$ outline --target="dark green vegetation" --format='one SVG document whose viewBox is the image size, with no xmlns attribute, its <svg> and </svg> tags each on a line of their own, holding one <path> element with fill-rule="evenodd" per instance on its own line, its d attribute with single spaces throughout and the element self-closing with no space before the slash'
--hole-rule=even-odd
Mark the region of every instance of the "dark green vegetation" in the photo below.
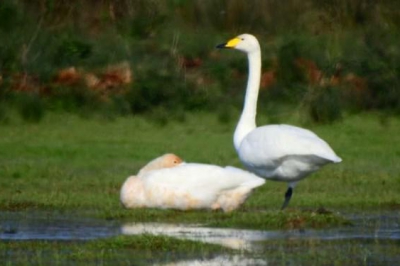
<svg viewBox="0 0 400 266">
<path fill-rule="evenodd" d="M 222 121 L 230 120 L 234 109 L 240 108 L 246 76 L 246 62 L 244 56 L 237 53 L 222 53 L 214 49 L 215 45 L 239 33 L 249 32 L 259 36 L 264 54 L 264 71 L 260 110 L 274 113 L 282 102 L 291 104 L 312 121 L 326 123 L 341 119 L 345 113 L 377 109 L 397 114 L 400 109 L 400 66 L 398 2 L 394 0 L 376 1 L 353 0 L 327 1 L 308 0 L 300 2 L 293 0 L 283 2 L 279 1 L 178 1 L 174 0 L 160 1 L 97 1 L 89 0 L 74 2 L 51 0 L 30 1 L 18 0 L 5 0 L 0 2 L 0 120 L 6 121 L 10 119 L 9 109 L 16 109 L 26 121 L 40 121 L 49 110 L 76 112 L 86 115 L 97 113 L 107 116 L 146 114 L 163 124 L 169 121 L 172 114 L 179 120 L 181 111 L 208 110 L 217 112 Z M 122 62 L 124 66 L 122 73 L 109 70 Z M 69 76 L 61 70 L 74 69 Z"/>
</svg>

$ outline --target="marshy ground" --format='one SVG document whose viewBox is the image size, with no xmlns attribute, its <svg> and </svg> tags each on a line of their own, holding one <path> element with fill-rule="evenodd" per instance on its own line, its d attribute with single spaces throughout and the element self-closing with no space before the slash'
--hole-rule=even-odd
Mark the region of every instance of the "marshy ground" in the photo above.
<svg viewBox="0 0 400 266">
<path fill-rule="evenodd" d="M 399 259 L 399 219 L 398 212 L 400 204 L 399 159 L 400 153 L 397 146 L 400 123 L 398 118 L 387 118 L 383 124 L 376 113 L 345 117 L 343 121 L 328 125 L 305 125 L 327 140 L 343 159 L 341 164 L 329 166 L 303 181 L 297 188 L 289 209 L 281 213 L 279 207 L 286 187 L 284 183 L 268 182 L 256 190 L 239 210 L 229 213 L 204 211 L 144 210 L 125 210 L 119 204 L 119 189 L 126 177 L 134 173 L 150 159 L 166 152 L 174 152 L 189 161 L 241 167 L 231 143 L 235 122 L 220 123 L 214 115 L 205 113 L 188 114 L 182 122 L 171 122 L 163 126 L 140 117 L 120 118 L 113 120 L 80 117 L 54 113 L 46 116 L 42 122 L 34 124 L 14 120 L 0 127 L 0 179 L 2 191 L 0 195 L 1 243 L 0 247 L 2 260 L 9 264 L 60 264 L 64 262 L 108 264 L 115 261 L 120 264 L 143 263 L 190 263 L 197 259 L 209 265 L 227 262 L 243 265 L 272 263 L 303 264 L 311 260 L 324 264 L 389 264 Z M 224 244 L 224 235 L 236 247 Z M 297 119 L 288 117 L 287 121 L 296 125 Z M 269 122 L 266 117 L 260 116 L 260 123 Z"/>
<path fill-rule="evenodd" d="M 307 0 L 277 1 L 91 1 L 31 1 L 1 0 L 0 5 L 0 174 L 0 259 L 2 265 L 85 265 L 90 264 L 147 265 L 151 264 L 186 265 L 196 263 L 203 265 L 395 265 L 399 260 L 400 160 L 400 66 L 398 1 L 360 1 L 356 0 L 324 1 Z M 242 167 L 233 148 L 232 137 L 242 103 L 247 71 L 244 55 L 217 52 L 214 46 L 229 37 L 244 32 L 255 34 L 262 44 L 263 67 L 257 124 L 286 123 L 309 128 L 329 143 L 343 160 L 341 164 L 328 166 L 298 184 L 288 210 L 279 211 L 287 184 L 268 182 L 256 190 L 242 207 L 231 213 L 203 211 L 146 210 L 124 210 L 119 203 L 119 191 L 123 181 L 151 159 L 167 152 L 173 152 L 188 161 Z"/>
</svg>

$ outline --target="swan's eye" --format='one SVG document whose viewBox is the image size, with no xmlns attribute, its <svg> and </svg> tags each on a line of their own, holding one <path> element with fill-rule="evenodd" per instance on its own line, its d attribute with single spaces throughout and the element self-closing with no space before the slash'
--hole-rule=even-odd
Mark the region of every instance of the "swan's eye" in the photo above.
<svg viewBox="0 0 400 266">
<path fill-rule="evenodd" d="M 239 38 L 243 41 L 244 41 L 244 38 Z"/>
</svg>

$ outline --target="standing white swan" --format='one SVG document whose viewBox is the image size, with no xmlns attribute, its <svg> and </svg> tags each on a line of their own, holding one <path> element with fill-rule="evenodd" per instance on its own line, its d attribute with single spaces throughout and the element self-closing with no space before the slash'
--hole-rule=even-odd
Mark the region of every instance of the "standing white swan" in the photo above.
<svg viewBox="0 0 400 266">
<path fill-rule="evenodd" d="M 150 165 L 153 170 L 147 171 L 141 170 L 138 176 L 132 176 L 127 179 L 121 189 L 121 203 L 127 208 L 161 208 L 165 209 L 169 208 L 185 210 L 194 209 L 210 209 L 214 210 L 221 209 L 225 211 L 231 211 L 239 207 L 251 193 L 253 189 L 265 183 L 265 180 L 249 172 L 233 167 L 222 167 L 214 165 L 182 162 L 177 164 L 171 164 L 170 162 L 165 164 L 159 164 L 170 168 L 155 169 Z"/>
<path fill-rule="evenodd" d="M 226 43 L 218 45 L 217 48 L 227 48 L 236 49 L 244 52 L 248 55 L 249 73 L 243 111 L 234 133 L 234 145 L 240 159 L 247 169 L 267 179 L 286 182 L 288 183 L 288 188 L 285 194 L 285 199 L 281 209 L 283 209 L 288 205 L 296 183 L 324 165 L 330 163 L 338 163 L 342 161 L 335 153 L 326 142 L 310 131 L 302 128 L 288 125 L 269 125 L 260 127 L 256 127 L 256 114 L 261 72 L 261 52 L 259 42 L 253 35 L 247 34 L 242 34 L 230 40 Z"/>
</svg>

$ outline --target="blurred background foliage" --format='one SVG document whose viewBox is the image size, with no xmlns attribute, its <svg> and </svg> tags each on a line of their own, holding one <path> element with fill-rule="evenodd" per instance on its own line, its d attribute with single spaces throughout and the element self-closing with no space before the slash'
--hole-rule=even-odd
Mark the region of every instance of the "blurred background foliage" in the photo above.
<svg viewBox="0 0 400 266">
<path fill-rule="evenodd" d="M 400 2 L 395 0 L 372 1 L 368 0 L 286 0 L 247 1 L 237 0 L 89 0 L 73 1 L 51 0 L 1 0 L 0 6 L 0 121 L 7 121 L 13 112 L 17 111 L 25 121 L 38 122 L 48 111 L 75 112 L 85 115 L 100 114 L 110 117 L 120 115 L 147 115 L 165 124 L 171 118 L 183 120 L 185 111 L 216 111 L 221 122 L 228 121 L 241 109 L 247 75 L 247 62 L 242 54 L 215 50 L 215 45 L 241 33 L 252 33 L 259 38 L 263 52 L 263 71 L 258 112 L 269 112 L 273 121 L 286 106 L 313 122 L 328 123 L 338 120 L 346 113 L 375 110 L 396 115 L 400 113 Z"/>
</svg>

